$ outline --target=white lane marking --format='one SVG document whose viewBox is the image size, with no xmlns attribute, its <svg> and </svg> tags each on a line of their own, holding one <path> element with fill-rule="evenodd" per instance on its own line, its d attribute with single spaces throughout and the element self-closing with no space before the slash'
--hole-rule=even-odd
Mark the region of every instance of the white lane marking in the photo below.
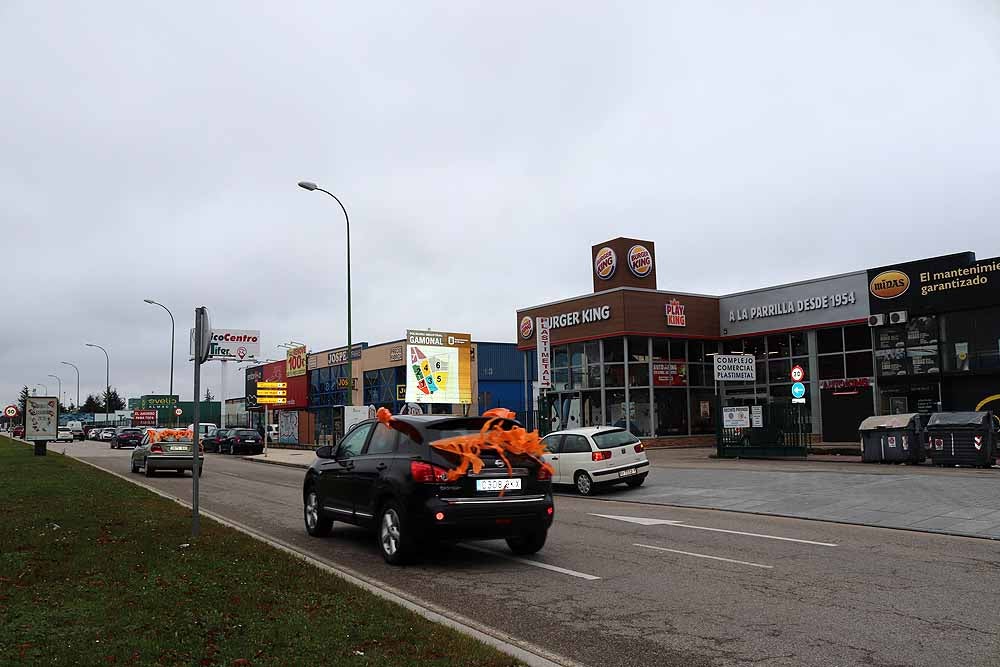
<svg viewBox="0 0 1000 667">
<path fill-rule="evenodd" d="M 773 566 L 732 559 L 684 551 L 649 545 L 634 543 L 634 546 L 661 551 L 685 555 L 695 557 L 714 560 L 766 569 L 773 569 Z"/>
<path fill-rule="evenodd" d="M 666 520 L 637 517 L 597 514 L 590 513 L 594 516 L 644 525 L 668 525 L 672 527 L 677 527 L 747 536 L 827 547 L 837 547 L 837 544 L 802 539 L 717 528 L 684 524 L 684 522 L 675 520 Z"/>
<path fill-rule="evenodd" d="M 466 549 L 475 551 L 516 562 L 533 566 L 590 581 L 600 580 L 601 577 L 580 572 L 540 562 L 505 554 L 481 547 L 461 543 L 460 547 Z"/>
</svg>

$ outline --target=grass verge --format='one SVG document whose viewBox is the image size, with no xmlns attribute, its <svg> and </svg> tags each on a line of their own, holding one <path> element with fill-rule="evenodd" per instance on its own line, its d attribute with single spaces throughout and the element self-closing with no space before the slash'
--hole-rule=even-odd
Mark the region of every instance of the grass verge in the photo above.
<svg viewBox="0 0 1000 667">
<path fill-rule="evenodd" d="M 35 458 L 31 448 L 0 436 L 0 664 L 116 665 L 518 665 L 518 661 L 455 631 L 432 622 L 245 535 L 203 518 L 200 539 L 190 540 L 190 510 L 57 453 Z"/>
</svg>

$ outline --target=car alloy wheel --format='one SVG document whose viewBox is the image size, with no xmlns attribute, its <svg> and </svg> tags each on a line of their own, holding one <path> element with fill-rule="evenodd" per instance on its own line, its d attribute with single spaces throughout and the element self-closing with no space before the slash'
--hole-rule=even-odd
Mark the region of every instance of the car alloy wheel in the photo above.
<svg viewBox="0 0 1000 667">
<path fill-rule="evenodd" d="M 387 558 L 394 558 L 399 551 L 401 544 L 401 528 L 399 516 L 395 508 L 389 507 L 383 513 L 380 530 L 380 539 L 383 551 Z"/>
<path fill-rule="evenodd" d="M 593 485 L 589 475 L 585 472 L 581 471 L 576 474 L 575 481 L 576 488 L 580 495 L 586 496 L 591 494 L 593 490 Z"/>
<path fill-rule="evenodd" d="M 332 528 L 332 520 L 322 515 L 320 509 L 320 501 L 315 489 L 310 488 L 306 496 L 304 506 L 304 520 L 307 533 L 311 536 L 316 537 L 323 537 L 329 534 Z"/>
</svg>

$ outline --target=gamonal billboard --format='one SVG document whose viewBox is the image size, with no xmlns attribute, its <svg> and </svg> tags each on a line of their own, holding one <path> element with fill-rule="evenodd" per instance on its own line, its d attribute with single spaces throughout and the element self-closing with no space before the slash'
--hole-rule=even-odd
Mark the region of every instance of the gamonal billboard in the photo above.
<svg viewBox="0 0 1000 667">
<path fill-rule="evenodd" d="M 406 357 L 408 361 L 405 402 L 451 404 L 472 404 L 471 366 L 471 338 L 470 334 L 412 330 L 407 330 Z"/>
</svg>

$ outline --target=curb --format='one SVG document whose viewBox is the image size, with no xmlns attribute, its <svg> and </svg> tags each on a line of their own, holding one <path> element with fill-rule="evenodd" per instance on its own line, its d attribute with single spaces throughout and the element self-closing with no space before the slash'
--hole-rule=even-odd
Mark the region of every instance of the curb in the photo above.
<svg viewBox="0 0 1000 667">
<path fill-rule="evenodd" d="M 259 459 L 248 457 L 238 457 L 247 462 L 281 466 L 286 467 L 300 469 L 308 469 L 309 465 L 307 463 L 306 465 L 294 463 L 263 459 Z"/>
<path fill-rule="evenodd" d="M 292 555 L 318 568 L 345 580 L 377 596 L 399 605 L 427 619 L 463 633 L 533 667 L 586 667 L 582 664 L 533 644 L 516 638 L 500 630 L 481 623 L 386 585 L 372 578 L 339 565 L 335 565 L 318 556 L 259 532 L 254 529 L 200 508 L 199 514 Z M 71 455 L 74 460 L 138 486 L 191 510 L 190 503 L 139 481 Z"/>
</svg>

